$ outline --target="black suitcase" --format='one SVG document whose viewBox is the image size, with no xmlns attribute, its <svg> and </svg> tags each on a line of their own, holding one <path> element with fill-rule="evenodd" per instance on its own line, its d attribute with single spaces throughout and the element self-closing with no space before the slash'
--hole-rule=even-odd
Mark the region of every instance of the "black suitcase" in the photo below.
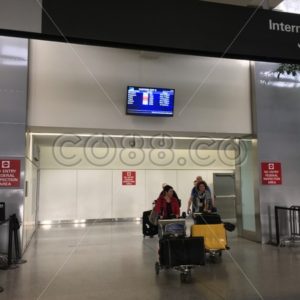
<svg viewBox="0 0 300 300">
<path fill-rule="evenodd" d="M 186 240 L 187 247 L 186 248 L 186 254 L 188 258 L 188 263 L 191 265 L 205 265 L 206 258 L 205 253 L 205 249 L 204 238 L 202 237 L 187 237 Z"/>
<path fill-rule="evenodd" d="M 167 238 L 159 240 L 159 253 L 160 265 L 166 267 L 173 267 L 185 265 L 205 265 L 205 258 L 204 237 L 187 237 L 185 238 Z"/>
<path fill-rule="evenodd" d="M 153 237 L 154 235 L 158 234 L 158 226 L 154 225 L 149 221 L 149 217 L 152 210 L 147 211 L 143 212 L 142 223 L 142 229 L 144 237 L 147 236 Z"/>
<path fill-rule="evenodd" d="M 202 213 L 200 214 L 196 214 L 194 218 L 194 224 L 198 225 L 207 224 L 220 224 L 222 223 L 220 215 L 219 215 L 215 213 Z"/>
</svg>

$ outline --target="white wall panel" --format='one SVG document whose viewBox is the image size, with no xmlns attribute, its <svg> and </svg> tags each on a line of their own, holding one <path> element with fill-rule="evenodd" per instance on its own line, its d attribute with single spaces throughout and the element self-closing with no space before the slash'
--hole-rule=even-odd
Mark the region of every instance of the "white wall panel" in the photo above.
<svg viewBox="0 0 300 300">
<path fill-rule="evenodd" d="M 43 169 L 71 169 L 127 169 L 133 167 L 136 169 L 155 170 L 167 169 L 171 170 L 182 169 L 184 170 L 189 169 L 199 170 L 212 169 L 227 169 L 231 170 L 235 164 L 234 151 L 227 151 L 228 158 L 225 160 L 220 158 L 218 154 L 221 151 L 202 149 L 198 151 L 186 149 L 172 149 L 172 151 L 166 149 L 162 149 L 158 151 L 150 149 L 122 148 L 109 148 L 107 158 L 101 159 L 104 155 L 106 149 L 92 149 L 85 147 L 70 147 L 64 146 L 60 147 L 48 146 L 40 146 L 40 167 Z M 164 159 L 159 160 L 157 153 L 164 154 Z M 134 155 L 135 159 L 130 159 L 130 153 Z M 89 156 L 85 153 L 95 153 Z M 180 164 L 181 159 L 184 163 Z"/>
<path fill-rule="evenodd" d="M 145 199 L 146 201 L 145 205 L 147 209 L 151 209 L 153 200 L 157 199 L 159 195 L 162 190 L 162 183 L 166 183 L 170 185 L 176 190 L 177 190 L 177 185 L 176 170 L 146 170 L 146 195 Z"/>
<path fill-rule="evenodd" d="M 182 211 L 186 211 L 187 203 L 196 176 L 201 175 L 211 188 L 213 188 L 213 173 L 218 173 L 231 172 L 234 170 L 223 170 L 217 169 L 215 170 L 136 170 L 136 185 L 122 185 L 122 170 L 42 170 L 40 184 L 40 200 L 39 221 L 48 220 L 69 220 L 115 218 L 130 218 L 140 217 L 143 211 L 151 209 L 153 200 L 157 198 L 162 189 L 162 183 L 167 183 L 173 186 L 182 202 Z"/>
<path fill-rule="evenodd" d="M 136 185 L 122 185 L 122 170 L 113 170 L 113 209 L 112 218 L 142 217 L 142 213 L 145 209 L 145 170 L 136 170 Z"/>
<path fill-rule="evenodd" d="M 39 211 L 39 221 L 48 220 L 74 220 L 77 216 L 76 211 L 77 207 L 76 198 L 76 170 L 40 170 L 40 188 Z"/>
<path fill-rule="evenodd" d="M 93 219 L 112 218 L 112 171 L 106 170 L 78 170 L 77 173 L 77 201 L 78 205 L 77 210 L 77 219 Z"/>
</svg>

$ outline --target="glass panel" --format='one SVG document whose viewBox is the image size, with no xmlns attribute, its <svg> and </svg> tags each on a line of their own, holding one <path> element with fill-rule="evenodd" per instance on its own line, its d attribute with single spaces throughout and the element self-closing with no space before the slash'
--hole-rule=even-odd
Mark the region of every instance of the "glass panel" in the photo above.
<svg viewBox="0 0 300 300">
<path fill-rule="evenodd" d="M 242 215 L 242 224 L 243 230 L 251 231 L 255 232 L 256 228 L 255 223 L 255 209 L 254 186 L 254 180 L 253 163 L 254 165 L 253 152 L 252 141 L 247 141 L 243 140 L 242 142 L 245 153 L 245 160 L 241 164 L 241 193 Z"/>
</svg>

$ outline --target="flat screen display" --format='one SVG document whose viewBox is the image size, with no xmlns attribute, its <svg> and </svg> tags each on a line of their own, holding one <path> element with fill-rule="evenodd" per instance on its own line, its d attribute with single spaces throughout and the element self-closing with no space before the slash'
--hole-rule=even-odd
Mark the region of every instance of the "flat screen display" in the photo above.
<svg viewBox="0 0 300 300">
<path fill-rule="evenodd" d="M 147 116 L 166 116 L 170 117 L 173 116 L 174 107 L 175 91 L 174 89 L 158 88 L 140 87 L 128 86 L 127 91 L 127 101 L 126 112 L 127 114 Z"/>
</svg>

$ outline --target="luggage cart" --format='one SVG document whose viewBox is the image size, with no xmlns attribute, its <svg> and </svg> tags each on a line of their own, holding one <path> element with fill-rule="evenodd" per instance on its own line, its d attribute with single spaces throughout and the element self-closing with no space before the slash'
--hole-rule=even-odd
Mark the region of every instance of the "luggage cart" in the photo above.
<svg viewBox="0 0 300 300">
<path fill-rule="evenodd" d="M 159 260 L 155 264 L 155 271 L 158 276 L 160 271 L 160 270 L 167 269 L 172 269 L 171 268 L 180 272 L 180 278 L 182 283 L 186 283 L 191 281 L 191 270 L 198 265 L 204 265 L 205 263 L 204 241 L 202 237 L 196 238 L 186 237 L 186 233 L 185 220 L 179 219 L 172 219 L 168 220 L 159 220 L 159 234 L 160 238 L 159 243 Z"/>
<path fill-rule="evenodd" d="M 202 224 L 198 224 L 192 225 L 191 230 L 191 237 L 203 237 L 204 239 L 205 252 L 209 254 L 209 258 L 211 262 L 215 263 L 222 255 L 222 251 L 229 249 L 227 242 L 227 237 L 224 225 L 225 224 L 217 222 L 217 224 L 211 224 L 203 222 Z M 205 214 L 197 213 L 197 218 L 203 218 L 204 221 Z"/>
</svg>

